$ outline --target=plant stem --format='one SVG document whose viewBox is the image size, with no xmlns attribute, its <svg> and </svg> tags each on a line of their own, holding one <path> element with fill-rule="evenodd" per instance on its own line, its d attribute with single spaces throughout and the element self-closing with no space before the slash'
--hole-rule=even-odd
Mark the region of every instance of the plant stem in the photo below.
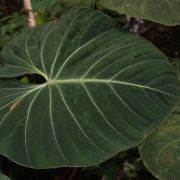
<svg viewBox="0 0 180 180">
<path fill-rule="evenodd" d="M 30 28 L 34 28 L 32 27 L 36 26 L 35 18 L 33 12 L 31 2 L 31 0 L 24 0 L 24 8 L 27 12 L 28 16 L 28 24 Z"/>
</svg>

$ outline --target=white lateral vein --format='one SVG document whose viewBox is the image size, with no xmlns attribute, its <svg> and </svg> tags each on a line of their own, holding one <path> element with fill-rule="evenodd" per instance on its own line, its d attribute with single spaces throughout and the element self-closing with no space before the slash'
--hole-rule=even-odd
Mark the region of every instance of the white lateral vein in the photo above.
<svg viewBox="0 0 180 180">
<path fill-rule="evenodd" d="M 94 143 L 89 136 L 88 136 L 79 123 L 74 114 L 69 107 L 66 101 L 62 92 L 60 88 L 56 85 L 56 87 L 57 87 L 62 99 L 64 104 L 68 111 L 71 116 L 76 124 L 77 124 L 78 128 L 80 129 L 82 133 L 89 142 L 95 147 L 99 150 L 104 153 L 107 153 L 103 150 L 98 146 L 96 146 L 98 145 Z"/>
<path fill-rule="evenodd" d="M 49 84 L 49 98 L 50 96 L 49 105 L 49 109 L 50 119 L 53 135 L 55 139 L 55 142 L 59 152 L 63 157 L 65 160 L 65 161 L 69 163 L 70 162 L 63 152 L 61 148 L 60 144 L 57 139 L 55 130 L 54 125 L 52 114 L 52 96 L 51 87 Z"/>
<path fill-rule="evenodd" d="M 127 138 L 125 137 L 119 132 L 120 131 L 116 129 L 109 121 L 105 116 L 103 112 L 101 111 L 99 107 L 94 100 L 92 96 L 87 88 L 83 82 L 83 86 L 89 98 L 97 110 L 98 111 L 105 121 L 117 134 L 122 137 L 123 136 L 123 138 Z"/>
</svg>

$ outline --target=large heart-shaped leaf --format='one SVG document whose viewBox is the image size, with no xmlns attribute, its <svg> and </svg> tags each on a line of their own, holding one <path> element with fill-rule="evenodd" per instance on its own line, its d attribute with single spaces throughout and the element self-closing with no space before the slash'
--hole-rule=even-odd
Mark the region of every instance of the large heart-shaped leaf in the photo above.
<svg viewBox="0 0 180 180">
<path fill-rule="evenodd" d="M 180 166 L 180 106 L 177 106 L 176 110 L 175 111 L 165 124 L 161 127 L 154 133 L 146 139 L 144 143 L 139 147 L 140 152 L 145 164 L 152 172 L 157 178 L 165 180 L 172 180 L 170 179 L 176 180 L 180 179 L 180 170 L 179 172 Z"/>
<path fill-rule="evenodd" d="M 110 0 L 112 1 L 106 0 L 99 0 L 100 3 L 107 8 L 118 12 L 122 14 L 126 14 L 129 16 L 136 17 L 149 20 L 163 24 L 168 25 L 175 25 L 180 24 L 180 0 L 142 0 Z"/>
<path fill-rule="evenodd" d="M 5 155 L 18 163 L 36 168 L 45 168 L 63 166 L 87 166 L 99 163 L 119 152 L 135 146 L 144 140 L 150 132 L 151 132 L 165 120 L 177 102 L 177 84 L 174 69 L 167 61 L 163 54 L 158 51 L 154 46 L 139 37 L 124 31 L 109 17 L 101 13 L 90 9 L 84 8 L 82 9 L 75 9 L 61 16 L 60 22 L 52 22 L 45 25 L 34 28 L 27 34 L 20 35 L 7 45 L 3 50 L 4 67 L 0 69 L 0 153 Z M 42 84 L 22 84 L 13 78 L 27 73 L 39 74 L 45 78 L 46 82 Z"/>
</svg>

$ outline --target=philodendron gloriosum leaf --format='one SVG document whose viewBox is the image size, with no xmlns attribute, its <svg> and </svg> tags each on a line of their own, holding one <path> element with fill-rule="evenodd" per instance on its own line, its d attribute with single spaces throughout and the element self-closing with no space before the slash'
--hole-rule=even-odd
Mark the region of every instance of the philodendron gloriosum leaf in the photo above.
<svg viewBox="0 0 180 180">
<path fill-rule="evenodd" d="M 135 146 L 141 142 L 158 126 L 162 123 L 171 112 L 177 101 L 177 84 L 173 67 L 169 64 L 164 55 L 157 50 L 154 46 L 139 37 L 122 30 L 116 23 L 116 22 L 106 15 L 91 9 L 83 8 L 85 9 L 75 9 L 61 16 L 60 22 L 57 21 L 33 28 L 28 34 L 22 34 L 9 43 L 3 50 L 4 67 L 0 71 L 0 153 L 8 157 L 17 163 L 36 168 L 44 168 L 64 166 L 87 166 L 97 164 L 111 157 L 117 153 Z M 46 82 L 42 84 L 23 84 L 12 78 L 28 73 L 39 74 L 45 78 Z"/>
<path fill-rule="evenodd" d="M 167 180 L 176 180 L 180 179 L 180 170 L 179 172 L 180 166 L 180 106 L 177 106 L 177 107 L 171 116 L 166 123 L 162 125 L 159 129 L 145 140 L 143 144 L 139 147 L 140 153 L 145 164 L 150 170 L 158 179 Z"/>
<path fill-rule="evenodd" d="M 106 7 L 106 8 L 111 9 L 120 13 L 121 14 L 126 14 L 129 16 L 150 20 L 156 22 L 167 25 L 176 25 L 180 24 L 180 0 L 142 0 L 110 0 L 99 0 L 100 4 Z"/>
</svg>

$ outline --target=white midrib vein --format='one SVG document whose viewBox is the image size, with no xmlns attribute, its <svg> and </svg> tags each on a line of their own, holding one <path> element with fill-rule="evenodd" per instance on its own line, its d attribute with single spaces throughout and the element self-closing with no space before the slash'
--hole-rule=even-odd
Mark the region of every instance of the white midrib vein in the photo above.
<svg viewBox="0 0 180 180">
<path fill-rule="evenodd" d="M 67 79 L 57 80 L 49 79 L 47 82 L 47 84 L 74 84 L 93 83 L 97 83 L 101 84 L 99 83 L 112 84 L 117 84 L 127 86 L 135 87 L 143 89 L 146 89 L 158 92 L 164 94 L 177 97 L 176 96 L 170 93 L 154 88 L 144 85 L 141 85 L 129 82 L 120 81 L 109 79 L 83 79 L 79 78 L 81 79 Z"/>
</svg>

